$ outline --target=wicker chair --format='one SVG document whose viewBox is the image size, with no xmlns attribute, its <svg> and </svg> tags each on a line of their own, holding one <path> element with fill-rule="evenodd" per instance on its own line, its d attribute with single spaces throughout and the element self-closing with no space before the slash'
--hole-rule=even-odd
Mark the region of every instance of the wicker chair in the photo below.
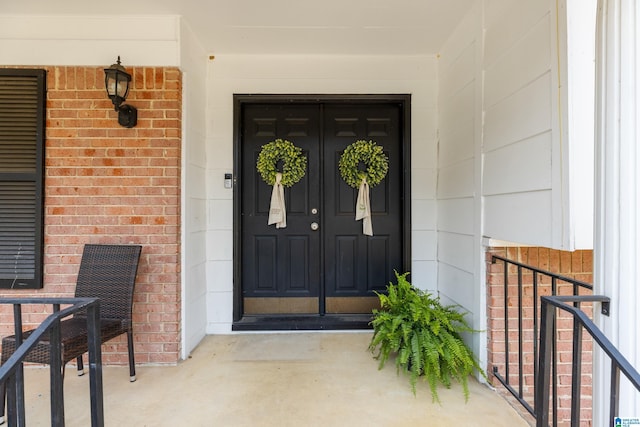
<svg viewBox="0 0 640 427">
<path fill-rule="evenodd" d="M 123 334 L 127 333 L 129 359 L 130 381 L 136 381 L 132 329 L 132 306 L 135 281 L 141 250 L 140 245 L 109 245 L 87 244 L 84 248 L 76 283 L 75 297 L 96 297 L 100 299 L 100 334 L 101 344 Z M 73 359 L 77 359 L 78 375 L 84 374 L 82 357 L 88 350 L 88 341 L 86 316 L 76 315 L 61 322 L 62 363 L 64 376 L 64 366 Z M 49 340 L 41 340 L 28 355 L 27 362 L 49 364 Z M 1 360 L 3 365 L 16 349 L 15 335 L 2 338 Z M 6 387 L 3 383 L 1 387 L 0 416 L 4 413 Z M 27 337 L 30 331 L 26 331 L 23 338 Z"/>
</svg>

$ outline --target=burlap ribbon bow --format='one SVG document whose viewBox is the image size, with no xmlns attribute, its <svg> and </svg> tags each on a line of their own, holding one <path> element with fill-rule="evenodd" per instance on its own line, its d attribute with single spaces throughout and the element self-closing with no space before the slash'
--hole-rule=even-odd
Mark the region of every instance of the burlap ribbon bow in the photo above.
<svg viewBox="0 0 640 427">
<path fill-rule="evenodd" d="M 365 177 L 364 176 L 360 185 L 356 203 L 356 212 L 355 221 L 363 220 L 363 234 L 373 236 L 372 225 L 370 202 L 370 194 L 369 196 L 370 189 Z"/>
<path fill-rule="evenodd" d="M 282 173 L 276 173 L 276 177 L 272 192 L 270 206 L 268 221 L 268 225 L 276 224 L 276 228 L 286 228 L 286 212 L 284 196 L 284 188 L 282 184 L 281 185 Z"/>
</svg>

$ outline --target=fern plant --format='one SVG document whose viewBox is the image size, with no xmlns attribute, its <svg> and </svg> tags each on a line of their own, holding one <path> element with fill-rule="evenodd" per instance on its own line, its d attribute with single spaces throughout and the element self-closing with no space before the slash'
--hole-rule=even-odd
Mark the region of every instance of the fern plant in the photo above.
<svg viewBox="0 0 640 427">
<path fill-rule="evenodd" d="M 387 294 L 377 293 L 382 308 L 373 310 L 372 324 L 374 332 L 369 349 L 379 361 L 379 369 L 382 369 L 392 354 L 396 356 L 395 361 L 398 373 L 402 371 L 409 375 L 412 390 L 415 396 L 418 377 L 423 377 L 428 381 L 433 401 L 440 402 L 437 390 L 439 384 L 449 388 L 455 379 L 462 385 L 465 401 L 469 398 L 468 377 L 475 369 L 485 378 L 487 378 L 474 355 L 462 339 L 461 332 L 476 332 L 466 322 L 462 313 L 458 311 L 456 306 L 443 306 L 439 299 L 412 286 L 406 277 L 410 273 L 396 274 L 397 284 L 390 283 L 387 287 Z"/>
</svg>

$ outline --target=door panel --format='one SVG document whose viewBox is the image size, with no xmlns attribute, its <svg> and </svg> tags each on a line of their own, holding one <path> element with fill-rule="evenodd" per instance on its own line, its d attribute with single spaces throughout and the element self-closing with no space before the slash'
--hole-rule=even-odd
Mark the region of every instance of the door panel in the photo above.
<svg viewBox="0 0 640 427">
<path fill-rule="evenodd" d="M 402 207 L 401 158 L 400 109 L 398 105 L 386 105 L 328 105 L 324 111 L 324 124 L 325 134 L 323 147 L 324 167 L 323 185 L 333 190 L 324 194 L 325 223 L 324 230 L 325 256 L 328 261 L 325 266 L 325 297 L 374 297 L 373 291 L 382 291 L 393 277 L 393 269 L 402 269 Z M 359 139 L 372 140 L 382 147 L 389 160 L 389 172 L 382 182 L 371 189 L 370 196 L 374 237 L 362 235 L 362 223 L 355 220 L 355 207 L 358 190 L 348 186 L 340 176 L 338 165 L 340 155 L 347 146 Z M 342 310 L 346 309 L 342 302 Z"/>
<path fill-rule="evenodd" d="M 317 304 L 320 264 L 320 238 L 318 233 L 310 233 L 309 225 L 315 216 L 310 213 L 312 207 L 317 207 L 319 199 L 318 165 L 319 157 L 319 139 L 318 106 L 311 105 L 291 107 L 266 104 L 246 106 L 243 113 L 244 117 L 242 129 L 242 233 L 241 237 L 242 257 L 242 292 L 245 299 L 304 297 L 304 303 L 289 309 L 293 312 L 318 313 Z M 287 216 L 287 227 L 282 229 L 267 225 L 272 187 L 265 183 L 256 169 L 256 162 L 262 146 L 277 138 L 288 139 L 301 148 L 308 160 L 307 172 L 301 181 L 289 188 L 285 188 L 285 201 Z M 283 304 L 268 304 L 259 301 L 247 300 L 245 304 L 245 312 L 269 310 L 281 311 Z M 309 297 L 314 298 L 314 304 L 309 304 Z"/>
<path fill-rule="evenodd" d="M 373 291 L 382 291 L 393 277 L 393 269 L 403 270 L 402 157 L 401 105 L 397 103 L 381 104 L 366 103 L 350 104 L 315 102 L 316 103 L 248 104 L 243 106 L 241 122 L 241 267 L 243 306 L 243 314 L 298 314 L 369 313 L 379 302 Z M 308 160 L 306 177 L 292 187 L 284 189 L 288 227 L 281 229 L 266 225 L 272 188 L 263 182 L 255 167 L 261 146 L 277 138 L 288 139 L 303 150 Z M 373 140 L 384 148 L 390 167 L 387 177 L 377 186 L 370 190 L 374 237 L 362 235 L 362 221 L 355 221 L 356 189 L 349 187 L 340 176 L 337 163 L 343 150 L 358 139 Z M 317 231 L 310 230 L 313 221 L 321 225 Z"/>
</svg>

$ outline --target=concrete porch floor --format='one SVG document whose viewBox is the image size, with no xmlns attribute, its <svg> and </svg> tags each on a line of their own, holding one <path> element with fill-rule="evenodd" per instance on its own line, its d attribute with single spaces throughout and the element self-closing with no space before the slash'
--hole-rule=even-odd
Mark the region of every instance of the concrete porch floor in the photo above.
<svg viewBox="0 0 640 427">
<path fill-rule="evenodd" d="M 529 425 L 498 393 L 472 380 L 470 384 L 471 397 L 466 405 L 459 385 L 438 391 L 443 404 L 432 403 L 427 383 L 419 382 L 416 397 L 412 394 L 407 377 L 397 376 L 393 361 L 380 371 L 368 348 L 371 332 L 244 334 L 207 336 L 189 359 L 176 366 L 137 367 L 137 382 L 128 382 L 128 367 L 103 367 L 105 426 L 126 426 L 361 426 L 525 426 Z M 25 369 L 27 426 L 49 426 L 50 422 L 48 368 Z M 65 413 L 67 426 L 90 426 L 89 376 L 77 377 L 73 367 L 69 365 L 65 382 Z"/>
</svg>

